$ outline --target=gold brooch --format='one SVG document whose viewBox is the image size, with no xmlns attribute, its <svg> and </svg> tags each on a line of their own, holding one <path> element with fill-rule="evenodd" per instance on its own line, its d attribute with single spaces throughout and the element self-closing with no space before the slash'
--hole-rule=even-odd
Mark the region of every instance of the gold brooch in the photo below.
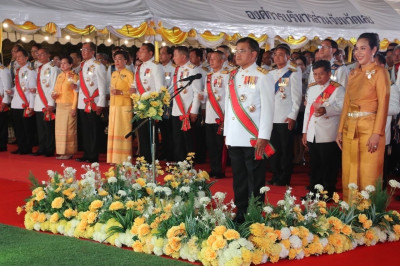
<svg viewBox="0 0 400 266">
<path fill-rule="evenodd" d="M 368 79 L 371 79 L 372 75 L 373 75 L 377 72 L 374 70 L 370 71 L 366 71 L 366 75 Z"/>
<path fill-rule="evenodd" d="M 241 97 L 238 99 L 242 102 L 246 101 L 247 97 L 247 96 L 243 94 L 239 96 Z"/>
</svg>

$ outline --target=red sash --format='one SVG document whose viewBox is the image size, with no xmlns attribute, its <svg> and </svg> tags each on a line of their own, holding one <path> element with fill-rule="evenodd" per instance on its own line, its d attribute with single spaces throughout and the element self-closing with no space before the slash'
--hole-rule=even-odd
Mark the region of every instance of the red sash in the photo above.
<svg viewBox="0 0 400 266">
<path fill-rule="evenodd" d="M 314 102 L 321 102 L 321 103 L 329 98 L 333 93 L 335 91 L 337 87 L 336 88 L 333 84 L 329 84 L 321 94 L 316 98 Z M 311 118 L 315 111 L 314 109 L 314 105 L 312 104 L 311 103 L 310 111 L 307 124 L 307 128 L 308 130 L 309 123 L 311 119 Z"/>
<path fill-rule="evenodd" d="M 208 73 L 210 74 L 207 74 L 207 91 L 209 100 L 211 105 L 218 116 L 220 118 L 216 118 L 215 120 L 218 125 L 219 125 L 217 133 L 221 135 L 223 130 L 224 116 L 224 114 L 212 90 L 211 85 L 212 73 Z"/>
<path fill-rule="evenodd" d="M 255 147 L 257 141 L 258 135 L 258 129 L 256 125 L 248 115 L 240 103 L 238 98 L 236 92 L 234 81 L 234 78 L 237 72 L 237 69 L 231 71 L 229 81 L 230 101 L 235 115 L 244 127 L 250 134 L 254 136 L 254 138 L 250 140 L 251 147 Z M 267 158 L 271 156 L 275 153 L 275 149 L 268 143 L 265 148 L 264 154 Z M 258 160 L 262 159 L 262 157 L 255 155 L 255 159 Z"/>
<path fill-rule="evenodd" d="M 92 95 L 93 96 L 90 96 L 89 91 L 83 78 L 83 66 L 85 62 L 85 61 L 81 63 L 81 67 L 79 75 L 80 79 L 80 85 L 83 93 L 86 98 L 84 98 L 85 108 L 84 112 L 90 113 L 92 109 L 94 111 L 98 110 L 97 109 L 97 106 L 94 100 L 98 95 L 99 97 L 99 92 L 97 88 Z"/>
<path fill-rule="evenodd" d="M 140 68 L 142 64 L 141 64 L 137 66 L 136 72 L 135 74 L 136 86 L 138 90 L 141 95 L 146 91 L 143 86 L 141 82 L 140 75 Z"/>
<path fill-rule="evenodd" d="M 19 73 L 20 69 L 19 68 L 16 72 L 15 81 L 16 89 L 21 99 L 24 103 L 23 102 L 22 107 L 24 110 L 23 116 L 26 117 L 30 117 L 34 115 L 34 112 L 29 110 L 29 103 L 24 92 L 23 91 L 20 85 L 19 77 Z"/>
<path fill-rule="evenodd" d="M 177 80 L 177 76 L 179 68 L 179 66 L 175 68 L 175 70 L 173 79 L 174 85 L 174 94 L 177 95 L 175 98 L 177 105 L 182 115 L 179 116 L 179 118 L 182 122 L 182 125 L 181 130 L 186 131 L 188 131 L 190 128 L 191 130 L 190 121 L 190 115 L 191 105 L 189 106 L 187 114 L 186 112 L 185 112 L 183 103 L 180 94 L 176 94 L 178 93 Z"/>
<path fill-rule="evenodd" d="M 51 121 L 55 119 L 55 115 L 53 112 L 49 111 L 48 110 L 48 102 L 42 87 L 41 84 L 40 74 L 43 66 L 42 64 L 40 67 L 39 65 L 37 76 L 37 87 L 38 93 L 43 104 L 44 104 L 45 108 L 41 109 L 44 114 L 44 120 L 47 121 Z"/>
<path fill-rule="evenodd" d="M 2 113 L 3 112 L 5 112 L 9 110 L 9 107 L 6 105 L 3 109 Z M 4 97 L 0 96 L 0 106 L 2 104 L 3 98 Z"/>
</svg>

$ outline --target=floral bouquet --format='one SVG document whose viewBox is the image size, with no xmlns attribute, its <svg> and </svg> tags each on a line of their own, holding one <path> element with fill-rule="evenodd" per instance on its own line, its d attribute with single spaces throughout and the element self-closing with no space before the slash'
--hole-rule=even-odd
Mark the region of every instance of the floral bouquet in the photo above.
<svg viewBox="0 0 400 266">
<path fill-rule="evenodd" d="M 164 106 L 168 107 L 170 102 L 170 95 L 166 87 L 161 87 L 161 90 L 158 92 L 146 92 L 142 94 L 131 94 L 131 98 L 133 102 L 133 108 L 132 112 L 136 115 L 133 118 L 132 122 L 148 118 L 155 120 L 162 120 L 162 116 L 164 111 Z"/>
</svg>

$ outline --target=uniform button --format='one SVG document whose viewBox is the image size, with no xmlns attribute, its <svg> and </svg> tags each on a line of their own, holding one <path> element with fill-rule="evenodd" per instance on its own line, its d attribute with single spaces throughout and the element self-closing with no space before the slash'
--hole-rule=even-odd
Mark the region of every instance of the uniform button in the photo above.
<svg viewBox="0 0 400 266">
<path fill-rule="evenodd" d="M 235 120 L 235 117 L 232 117 L 232 120 Z"/>
</svg>

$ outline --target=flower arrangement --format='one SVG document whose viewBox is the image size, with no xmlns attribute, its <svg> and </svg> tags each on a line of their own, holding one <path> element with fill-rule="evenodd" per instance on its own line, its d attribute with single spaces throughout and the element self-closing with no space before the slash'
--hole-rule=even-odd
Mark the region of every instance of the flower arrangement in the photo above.
<svg viewBox="0 0 400 266">
<path fill-rule="evenodd" d="M 77 180 L 75 168 L 65 167 L 63 174 L 48 171 L 50 181 L 40 184 L 32 178 L 33 185 L 32 194 L 25 205 L 17 209 L 18 214 L 25 210 L 25 227 L 30 230 L 46 231 L 108 243 L 118 247 L 127 246 L 138 252 L 182 258 L 192 262 L 199 261 L 205 265 L 247 265 L 278 261 L 282 259 L 299 259 L 313 255 L 341 253 L 355 248 L 360 245 L 374 245 L 379 242 L 398 241 L 400 237 L 400 214 L 396 211 L 386 210 L 388 198 L 400 184 L 394 180 L 389 182 L 391 188 L 389 193 L 371 185 L 360 192 L 355 184 L 350 184 L 351 196 L 349 202 L 342 201 L 336 193 L 330 199 L 320 184 L 314 188 L 319 192 L 315 194 L 310 192 L 305 199 L 300 202 L 292 195 L 292 188 L 288 188 L 283 198 L 275 206 L 269 203 L 268 196 L 269 187 L 263 187 L 260 192 L 265 196 L 265 202 L 259 199 L 251 198 L 244 223 L 240 225 L 233 223 L 235 205 L 225 200 L 225 193 L 219 192 L 211 194 L 208 174 L 204 171 L 194 169 L 192 165 L 194 154 L 189 154 L 185 161 L 174 164 L 169 164 L 163 169 L 156 163 L 155 167 L 160 175 L 164 175 L 163 182 L 153 183 L 148 181 L 152 171 L 152 166 L 146 163 L 143 158 L 138 158 L 135 164 L 127 162 L 111 168 L 104 174 L 100 173 L 97 163 L 84 166 L 86 173 Z"/>
<path fill-rule="evenodd" d="M 164 106 L 169 106 L 170 100 L 170 95 L 166 87 L 161 87 L 160 92 L 146 92 L 142 94 L 131 94 L 131 98 L 133 102 L 133 110 L 132 110 L 135 115 L 133 118 L 133 122 L 138 120 L 143 119 L 149 118 L 155 120 L 162 120 L 162 116 L 164 111 Z"/>
</svg>

